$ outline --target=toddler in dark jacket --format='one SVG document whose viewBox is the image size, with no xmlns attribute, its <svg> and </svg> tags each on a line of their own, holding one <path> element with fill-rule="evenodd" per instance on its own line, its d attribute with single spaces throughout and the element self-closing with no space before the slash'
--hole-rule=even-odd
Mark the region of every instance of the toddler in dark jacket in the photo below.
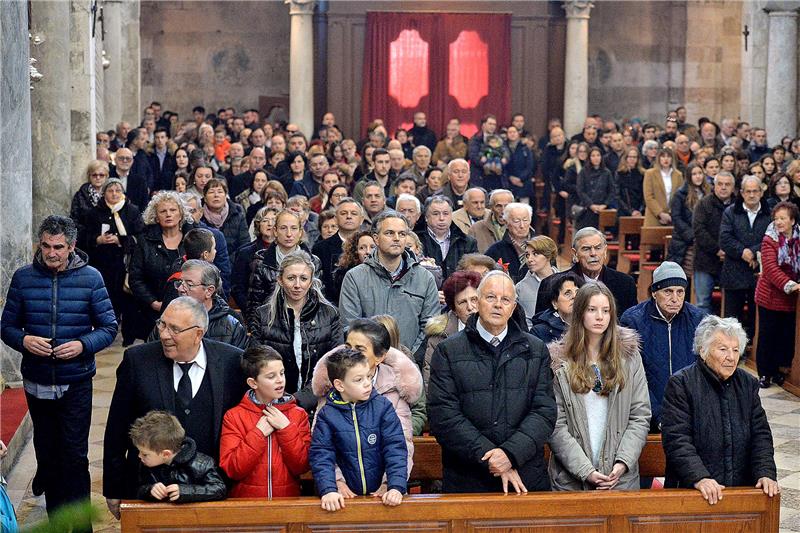
<svg viewBox="0 0 800 533">
<path fill-rule="evenodd" d="M 358 494 L 380 496 L 384 505 L 399 506 L 407 489 L 407 449 L 400 421 L 391 402 L 373 389 L 369 366 L 365 354 L 349 348 L 342 348 L 328 356 L 327 365 L 328 374 L 334 389 L 328 395 L 326 404 L 319 411 L 313 432 L 309 458 L 315 483 L 322 498 L 322 509 L 335 511 L 344 507 L 344 496 L 337 490 L 335 466 L 340 467 L 348 487 Z M 381 495 L 377 492 L 386 473 L 387 491 Z"/>
<path fill-rule="evenodd" d="M 153 500 L 167 500 L 180 503 L 218 500 L 225 499 L 226 487 L 217 470 L 213 458 L 197 451 L 195 442 L 185 435 L 185 431 L 176 417 L 164 411 L 152 411 L 135 421 L 130 430 L 130 438 L 139 451 L 140 464 L 138 498 Z"/>
</svg>

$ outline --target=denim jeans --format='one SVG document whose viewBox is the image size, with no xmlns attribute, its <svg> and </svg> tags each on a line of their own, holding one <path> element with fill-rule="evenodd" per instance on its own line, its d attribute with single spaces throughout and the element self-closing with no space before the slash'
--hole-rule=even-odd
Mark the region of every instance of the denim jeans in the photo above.
<svg viewBox="0 0 800 533">
<path fill-rule="evenodd" d="M 65 504 L 90 498 L 90 480 L 88 456 L 88 441 L 92 412 L 92 380 L 80 382 L 71 384 L 63 396 L 55 400 L 42 400 L 26 392 L 26 397 L 34 429 L 33 439 L 37 465 L 37 477 L 41 478 L 46 500 L 46 507 L 48 514 Z"/>
<path fill-rule="evenodd" d="M 714 286 L 717 278 L 712 274 L 695 270 L 694 273 L 694 287 L 696 303 L 696 306 L 710 314 L 712 313 L 711 302 L 711 298 Z"/>
</svg>

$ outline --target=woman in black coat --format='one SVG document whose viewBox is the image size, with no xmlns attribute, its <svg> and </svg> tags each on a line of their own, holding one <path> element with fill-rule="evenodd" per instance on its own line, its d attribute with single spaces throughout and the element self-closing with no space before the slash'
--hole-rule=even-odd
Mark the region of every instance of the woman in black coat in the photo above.
<svg viewBox="0 0 800 533">
<path fill-rule="evenodd" d="M 134 249 L 129 268 L 129 283 L 140 310 L 138 322 L 136 326 L 136 338 L 146 339 L 162 311 L 162 303 L 166 281 L 170 275 L 174 273 L 174 263 L 185 254 L 182 243 L 183 236 L 195 226 L 192 218 L 176 191 L 161 191 L 153 196 L 145 211 L 143 218 L 146 225 Z"/>
<path fill-rule="evenodd" d="M 644 212 L 645 202 L 644 203 L 643 182 L 644 170 L 641 166 L 640 159 L 640 154 L 636 147 L 627 149 L 625 157 L 621 159 L 616 172 L 616 176 L 618 203 L 618 216 L 642 216 Z"/>
<path fill-rule="evenodd" d="M 589 151 L 588 161 L 578 176 L 576 190 L 578 199 L 575 212 L 575 232 L 585 227 L 597 227 L 599 220 L 599 212 L 615 203 L 615 188 L 613 176 L 604 164 L 602 150 L 597 147 L 592 147 Z"/>
<path fill-rule="evenodd" d="M 319 259 L 311 253 L 306 245 L 302 243 L 303 234 L 301 217 L 292 210 L 284 210 L 277 214 L 274 228 L 275 240 L 268 248 L 255 252 L 253 260 L 253 272 L 247 297 L 247 305 L 245 311 L 245 318 L 248 324 L 252 321 L 255 311 L 262 305 L 266 303 L 274 291 L 278 276 L 280 263 L 283 257 L 297 251 L 303 251 L 310 255 L 315 265 L 314 273 L 321 272 Z"/>
<path fill-rule="evenodd" d="M 737 365 L 746 345 L 747 337 L 740 323 L 734 318 L 720 318 L 710 314 L 704 318 L 697 327 L 694 344 L 700 360 L 674 374 L 667 385 L 662 406 L 662 441 L 666 457 L 665 488 L 696 488 L 711 505 L 720 500 L 725 487 L 759 487 L 769 496 L 779 493 L 771 430 L 760 400 L 758 380 Z"/>
<path fill-rule="evenodd" d="M 202 221 L 214 228 L 220 230 L 224 235 L 230 260 L 234 263 L 237 250 L 250 242 L 244 211 L 242 206 L 233 202 L 228 199 L 228 187 L 224 180 L 213 178 L 205 186 L 203 200 L 204 204 Z"/>
<path fill-rule="evenodd" d="M 311 390 L 311 380 L 315 366 L 322 356 L 343 342 L 343 335 L 338 309 L 326 300 L 322 294 L 320 281 L 315 276 L 317 266 L 307 252 L 299 251 L 285 256 L 278 268 L 277 285 L 267 303 L 257 309 L 250 324 L 253 342 L 274 348 L 283 357 L 286 379 L 285 392 L 294 395 L 299 405 L 309 411 L 316 406 L 317 400 Z"/>
<path fill-rule="evenodd" d="M 128 317 L 128 313 L 133 313 L 133 300 L 129 293 L 125 291 L 124 286 L 128 266 L 126 262 L 136 244 L 136 239 L 145 227 L 138 208 L 126 199 L 121 181 L 115 177 L 106 181 L 101 190 L 102 198 L 98 205 L 91 210 L 86 217 L 87 251 L 89 255 L 89 264 L 97 269 L 102 276 L 123 335 L 123 344 L 132 343 L 135 337 L 133 316 Z M 126 320 L 122 321 L 122 315 L 126 313 Z"/>
<path fill-rule="evenodd" d="M 667 260 L 675 262 L 681 265 L 689 277 L 693 271 L 694 245 L 694 233 L 692 225 L 694 209 L 698 202 L 712 190 L 706 179 L 703 168 L 692 162 L 687 168 L 688 180 L 679 188 L 670 201 L 670 210 L 672 218 L 673 232 L 668 254 Z"/>
<path fill-rule="evenodd" d="M 98 160 L 94 160 L 89 163 L 86 172 L 86 183 L 82 184 L 79 189 L 74 195 L 71 203 L 70 216 L 77 226 L 78 232 L 78 236 L 76 246 L 85 251 L 90 247 L 90 244 L 86 226 L 87 222 L 87 217 L 94 207 L 101 203 L 102 197 L 102 187 L 109 176 L 109 169 L 108 164 L 104 161 Z"/>
<path fill-rule="evenodd" d="M 509 188 L 519 202 L 522 198 L 534 198 L 533 178 L 536 168 L 536 161 L 534 156 L 530 149 L 520 138 L 520 132 L 515 126 L 508 126 L 507 131 L 507 143 L 511 156 L 505 170 L 509 183 Z"/>
</svg>

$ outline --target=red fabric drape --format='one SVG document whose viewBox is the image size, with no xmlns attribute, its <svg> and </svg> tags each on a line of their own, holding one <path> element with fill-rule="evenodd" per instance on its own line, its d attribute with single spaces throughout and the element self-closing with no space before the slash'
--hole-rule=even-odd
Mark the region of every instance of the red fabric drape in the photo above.
<svg viewBox="0 0 800 533">
<path fill-rule="evenodd" d="M 470 135 L 476 131 L 482 116 L 488 113 L 496 114 L 501 123 L 510 120 L 510 14 L 408 13 L 368 12 L 365 46 L 364 77 L 362 92 L 361 135 L 365 133 L 367 125 L 374 118 L 383 118 L 390 135 L 398 126 L 410 127 L 414 111 L 424 111 L 428 116 L 428 126 L 441 135 L 448 120 L 454 117 L 462 119 L 462 134 Z"/>
</svg>

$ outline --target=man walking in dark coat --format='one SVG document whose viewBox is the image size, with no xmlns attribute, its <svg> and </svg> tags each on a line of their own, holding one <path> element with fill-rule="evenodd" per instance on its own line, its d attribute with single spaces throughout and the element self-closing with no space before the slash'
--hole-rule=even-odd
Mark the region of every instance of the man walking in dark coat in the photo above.
<svg viewBox="0 0 800 533">
<path fill-rule="evenodd" d="M 245 382 L 240 366 L 242 349 L 203 338 L 209 323 L 205 307 L 191 296 L 181 296 L 170 303 L 157 323 L 160 341 L 142 344 L 127 349 L 117 372 L 117 380 L 109 411 L 104 440 L 103 477 L 103 493 L 112 514 L 119 518 L 119 505 L 122 498 L 136 498 L 138 459 L 138 451 L 128 436 L 129 427 L 136 419 L 153 410 L 164 410 L 177 416 L 187 435 L 197 443 L 197 450 L 218 460 L 222 417 L 227 410 L 238 404 L 244 391 Z"/>
<path fill-rule="evenodd" d="M 20 268 L 13 274 L 3 311 L 1 335 L 4 343 L 22 354 L 22 374 L 26 398 L 34 430 L 34 446 L 37 462 L 37 471 L 33 481 L 34 495 L 45 494 L 48 515 L 63 504 L 90 498 L 88 443 L 92 405 L 92 379 L 96 372 L 95 354 L 112 344 L 117 332 L 115 315 L 100 272 L 88 265 L 86 254 L 75 248 L 77 229 L 74 222 L 67 217 L 52 215 L 43 220 L 38 232 L 39 246 L 32 264 Z"/>
<path fill-rule="evenodd" d="M 518 493 L 551 490 L 543 457 L 543 448 L 555 428 L 556 413 L 549 353 L 541 341 L 523 331 L 510 319 L 516 306 L 516 290 L 512 279 L 505 272 L 493 271 L 486 275 L 478 288 L 478 312 L 470 317 L 465 329 L 439 343 L 432 358 L 428 398 L 428 408 L 431 432 L 442 447 L 443 485 L 444 492 L 508 492 L 509 486 Z"/>
</svg>

